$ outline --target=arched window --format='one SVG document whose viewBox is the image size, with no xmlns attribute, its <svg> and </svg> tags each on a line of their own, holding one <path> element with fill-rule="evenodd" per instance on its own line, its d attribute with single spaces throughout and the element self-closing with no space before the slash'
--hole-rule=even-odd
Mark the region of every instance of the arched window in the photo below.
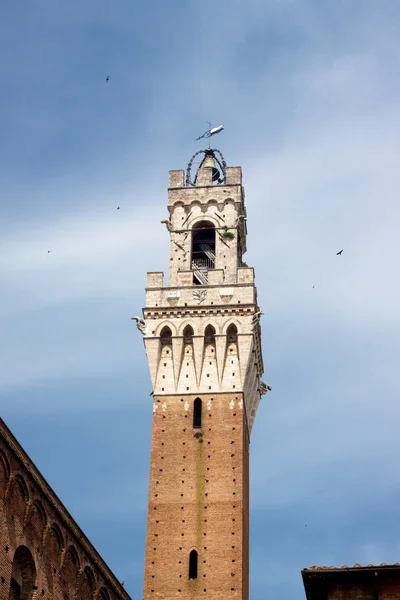
<svg viewBox="0 0 400 600">
<path fill-rule="evenodd" d="M 83 574 L 84 576 L 82 580 L 78 595 L 78 600 L 86 600 L 92 598 L 94 593 L 95 587 L 95 581 L 92 570 L 88 567 L 85 567 Z"/>
<path fill-rule="evenodd" d="M 34 592 L 34 587 L 36 580 L 36 570 L 33 558 L 28 548 L 24 546 L 19 546 L 15 552 L 13 561 L 9 596 L 9 600 L 31 600 Z"/>
<path fill-rule="evenodd" d="M 10 474 L 10 469 L 8 461 L 5 454 L 3 453 L 1 449 L 0 450 L 0 495 L 2 495 L 6 487 Z"/>
<path fill-rule="evenodd" d="M 228 327 L 227 332 L 227 340 L 228 344 L 231 343 L 237 343 L 237 327 L 233 324 L 232 324 Z"/>
<path fill-rule="evenodd" d="M 215 344 L 215 330 L 213 326 L 212 325 L 208 325 L 205 330 L 205 334 L 204 332 L 205 338 L 205 344 Z"/>
<path fill-rule="evenodd" d="M 207 285 L 208 281 L 208 269 L 215 269 L 215 229 L 213 224 L 207 221 L 202 221 L 194 225 L 192 232 L 192 253 L 191 257 L 192 265 L 192 269 L 194 273 L 193 283 L 199 285 Z"/>
<path fill-rule="evenodd" d="M 184 330 L 183 334 L 184 342 L 185 345 L 189 344 L 193 344 L 193 335 L 194 333 L 192 327 L 189 325 L 187 325 Z"/>
<path fill-rule="evenodd" d="M 202 424 L 202 402 L 200 398 L 196 398 L 194 401 L 193 406 L 193 428 L 201 428 Z"/>
<path fill-rule="evenodd" d="M 162 330 L 160 335 L 161 343 L 164 346 L 168 345 L 169 346 L 173 345 L 172 344 L 172 334 L 171 329 L 167 326 L 165 326 Z"/>
<path fill-rule="evenodd" d="M 198 554 L 196 550 L 192 550 L 190 553 L 189 558 L 189 579 L 197 579 L 198 575 Z"/>
</svg>

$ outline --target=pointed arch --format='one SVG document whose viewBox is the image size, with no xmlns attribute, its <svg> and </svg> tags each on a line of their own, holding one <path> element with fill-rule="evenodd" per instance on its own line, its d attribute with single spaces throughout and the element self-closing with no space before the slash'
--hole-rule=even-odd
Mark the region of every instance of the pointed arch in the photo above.
<svg viewBox="0 0 400 600">
<path fill-rule="evenodd" d="M 24 479 L 20 474 L 16 474 L 14 478 L 14 481 L 17 487 L 19 492 L 24 500 L 27 501 L 29 500 L 29 495 L 28 488 Z"/>
<path fill-rule="evenodd" d="M 101 587 L 97 595 L 97 599 L 95 600 L 110 600 L 110 598 L 109 593 L 105 587 Z"/>
<path fill-rule="evenodd" d="M 86 566 L 84 569 L 84 574 L 90 584 L 90 585 L 93 589 L 95 586 L 95 579 L 94 574 L 91 567 L 90 566 Z"/>
<path fill-rule="evenodd" d="M 155 335 L 156 337 L 160 337 L 161 333 L 166 328 L 170 330 L 171 331 L 171 335 L 174 336 L 176 335 L 176 328 L 174 324 L 168 321 L 163 321 L 163 322 L 159 324 L 155 331 Z"/>
<path fill-rule="evenodd" d="M 32 505 L 32 509 L 34 509 L 37 513 L 43 525 L 45 526 L 47 522 L 47 519 L 46 512 L 40 499 L 35 499 Z"/>
<path fill-rule="evenodd" d="M 194 332 L 192 326 L 188 324 L 184 329 L 183 332 L 184 344 L 193 344 L 193 340 Z"/>
<path fill-rule="evenodd" d="M 202 426 L 202 400 L 198 397 L 194 400 L 193 405 L 193 428 L 201 428 Z"/>
<path fill-rule="evenodd" d="M 6 455 L 0 448 L 0 494 L 1 496 L 4 492 L 10 476 L 10 472 L 11 472 L 9 463 Z"/>
<path fill-rule="evenodd" d="M 29 494 L 27 486 L 23 477 L 18 473 L 13 477 L 11 478 L 9 486 L 7 488 L 7 501 L 13 514 L 8 513 L 8 517 L 11 521 L 10 523 L 11 529 L 15 531 L 15 527 L 14 516 L 22 524 L 24 524 L 29 500 Z"/>
<path fill-rule="evenodd" d="M 177 331 L 177 335 L 179 335 L 183 336 L 184 331 L 188 325 L 192 328 L 193 334 L 194 335 L 198 335 L 198 331 L 196 327 L 196 323 L 189 319 L 184 319 L 182 323 L 179 326 Z"/>
<path fill-rule="evenodd" d="M 63 550 L 64 546 L 64 540 L 60 529 L 57 523 L 53 523 L 50 529 L 49 534 L 53 537 L 58 548 L 60 552 Z"/>
<path fill-rule="evenodd" d="M 227 338 L 227 342 L 228 344 L 233 343 L 237 344 L 237 340 L 238 332 L 237 326 L 233 323 L 231 323 L 228 327 L 226 331 Z"/>
<path fill-rule="evenodd" d="M 190 551 L 189 558 L 189 567 L 188 572 L 189 580 L 193 580 L 198 578 L 198 554 L 197 550 L 194 549 Z"/>
<path fill-rule="evenodd" d="M 64 554 L 63 557 L 60 575 L 62 579 L 66 581 L 65 587 L 65 591 L 66 595 L 70 598 L 76 598 L 76 594 L 77 586 L 79 582 L 78 576 L 80 569 L 80 563 L 78 554 L 75 547 L 71 545 L 69 545 Z"/>
<path fill-rule="evenodd" d="M 79 589 L 77 596 L 77 600 L 87 600 L 92 599 L 94 594 L 95 588 L 95 578 L 92 569 L 88 566 L 86 566 L 83 571 L 80 578 Z"/>
<path fill-rule="evenodd" d="M 210 324 L 208 325 L 207 325 L 204 331 L 205 342 L 206 346 L 208 344 L 215 344 L 215 339 L 216 331 L 214 326 Z"/>
<path fill-rule="evenodd" d="M 160 333 L 160 338 L 162 346 L 172 346 L 172 332 L 169 326 L 165 325 L 167 326 L 164 326 Z"/>
<path fill-rule="evenodd" d="M 222 329 L 222 333 L 226 335 L 228 330 L 229 329 L 231 325 L 235 325 L 239 333 L 241 326 L 241 324 L 238 319 L 232 318 L 233 319 L 229 319 L 224 325 Z"/>
<path fill-rule="evenodd" d="M 69 556 L 72 563 L 76 569 L 79 569 L 80 567 L 80 563 L 78 554 L 76 549 L 74 546 L 70 545 L 67 551 Z"/>
<path fill-rule="evenodd" d="M 27 540 L 33 541 L 40 540 L 41 544 L 43 542 L 44 534 L 46 529 L 47 519 L 45 510 L 42 503 L 39 499 L 35 499 L 30 507 L 25 524 L 24 531 Z"/>
</svg>

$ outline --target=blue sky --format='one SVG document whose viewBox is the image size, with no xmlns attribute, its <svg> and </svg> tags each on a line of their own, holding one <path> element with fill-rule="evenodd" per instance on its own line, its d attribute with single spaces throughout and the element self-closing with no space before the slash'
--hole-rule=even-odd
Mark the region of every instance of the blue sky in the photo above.
<svg viewBox="0 0 400 600">
<path fill-rule="evenodd" d="M 243 167 L 248 215 L 248 264 L 255 265 L 260 305 L 266 314 L 262 319 L 265 378 L 273 388 L 260 405 L 251 440 L 251 598 L 304 598 L 300 569 L 315 564 L 334 565 L 400 561 L 397 509 L 400 501 L 398 357 L 400 350 L 399 218 L 400 84 L 399 3 L 395 0 L 235 0 L 192 2 L 39 0 L 23 4 L 6 0 L 2 5 L 0 52 L 2 59 L 2 92 L 0 96 L 0 331 L 0 414 L 133 598 L 142 593 L 151 413 L 150 380 L 141 336 L 129 318 L 143 307 L 146 270 L 167 270 L 168 234 L 159 221 L 166 218 L 168 169 L 184 168 L 199 145 L 192 141 L 207 128 L 207 120 L 226 129 L 215 141 L 230 165 Z"/>
</svg>

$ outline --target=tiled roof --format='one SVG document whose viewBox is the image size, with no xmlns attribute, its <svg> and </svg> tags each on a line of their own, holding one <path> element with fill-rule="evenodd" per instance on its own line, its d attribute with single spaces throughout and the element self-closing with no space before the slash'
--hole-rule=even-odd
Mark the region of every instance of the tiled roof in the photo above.
<svg viewBox="0 0 400 600">
<path fill-rule="evenodd" d="M 344 565 L 340 567 L 332 566 L 320 566 L 316 565 L 308 568 L 305 568 L 304 571 L 315 571 L 328 570 L 359 569 L 371 568 L 394 567 L 400 567 L 400 563 L 396 563 L 388 565 L 387 563 L 382 563 L 378 565 L 369 564 L 365 566 L 361 565 L 357 563 L 351 567 Z"/>
</svg>

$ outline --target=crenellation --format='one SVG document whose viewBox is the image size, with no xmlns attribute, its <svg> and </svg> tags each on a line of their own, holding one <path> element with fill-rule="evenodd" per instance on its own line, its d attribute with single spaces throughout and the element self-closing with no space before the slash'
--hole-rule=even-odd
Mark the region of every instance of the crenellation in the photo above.
<svg viewBox="0 0 400 600">
<path fill-rule="evenodd" d="M 254 283 L 255 279 L 254 267 L 239 267 L 237 271 L 238 275 L 237 278 L 237 282 L 240 283 L 246 283 L 250 284 Z"/>
<path fill-rule="evenodd" d="M 147 275 L 147 279 L 146 288 L 162 288 L 163 286 L 163 281 L 164 273 L 162 272 L 148 272 Z"/>
<path fill-rule="evenodd" d="M 226 184 L 229 185 L 238 185 L 242 188 L 242 171 L 241 167 L 227 167 L 226 170 Z"/>
<path fill-rule="evenodd" d="M 179 188 L 184 186 L 184 171 L 182 170 L 170 170 L 169 173 L 169 188 Z"/>
</svg>

